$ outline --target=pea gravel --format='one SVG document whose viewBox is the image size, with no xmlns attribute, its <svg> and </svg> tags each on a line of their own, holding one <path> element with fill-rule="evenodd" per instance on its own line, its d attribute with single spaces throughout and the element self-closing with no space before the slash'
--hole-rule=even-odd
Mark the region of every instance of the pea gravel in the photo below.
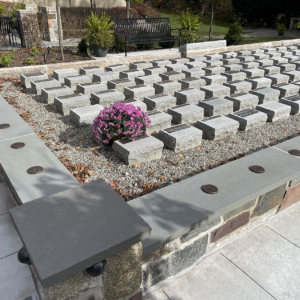
<svg viewBox="0 0 300 300">
<path fill-rule="evenodd" d="M 87 181 L 102 178 L 120 193 L 127 201 L 141 194 L 187 178 L 196 174 L 260 150 L 295 136 L 299 134 L 300 115 L 292 116 L 287 120 L 274 123 L 268 123 L 261 127 L 247 132 L 238 132 L 237 134 L 219 141 L 202 140 L 201 148 L 189 150 L 176 155 L 172 150 L 164 149 L 162 159 L 145 163 L 139 166 L 128 166 L 115 156 L 111 148 L 94 143 L 91 138 L 91 127 L 79 128 L 72 124 L 68 116 L 62 116 L 53 105 L 48 105 L 41 103 L 41 99 L 30 91 L 24 91 L 18 82 L 5 81 L 2 85 L 0 94 L 11 102 L 11 99 L 15 102 L 13 106 L 18 113 L 30 117 L 27 121 L 32 128 L 57 157 L 64 156 L 74 164 L 83 164 L 92 168 L 94 174 Z"/>
</svg>

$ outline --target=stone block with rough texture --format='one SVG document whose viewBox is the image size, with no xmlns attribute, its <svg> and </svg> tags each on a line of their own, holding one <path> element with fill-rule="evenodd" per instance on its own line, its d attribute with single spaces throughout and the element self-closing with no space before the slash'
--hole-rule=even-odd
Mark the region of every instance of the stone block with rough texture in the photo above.
<svg viewBox="0 0 300 300">
<path fill-rule="evenodd" d="M 143 135 L 143 136 L 135 138 L 135 141 L 127 140 L 121 140 L 115 141 L 112 148 L 115 155 L 121 159 L 128 165 L 140 164 L 154 160 L 157 160 L 161 158 L 164 145 L 161 141 L 151 136 L 147 135 Z M 115 289 L 111 286 L 111 292 Z M 139 278 L 141 280 L 141 274 Z"/>
<path fill-rule="evenodd" d="M 273 85 L 272 88 L 278 90 L 280 93 L 280 98 L 287 97 L 295 95 L 297 95 L 299 91 L 299 87 L 298 85 L 290 84 L 276 84 L 278 85 Z"/>
<path fill-rule="evenodd" d="M 265 67 L 260 67 L 260 69 L 264 70 L 265 74 L 265 75 L 269 75 L 278 74 L 280 73 L 280 68 L 277 66 L 263 66 Z"/>
<path fill-rule="evenodd" d="M 274 61 L 274 65 L 286 64 L 288 63 L 288 59 L 280 57 L 271 57 L 273 58 L 269 58 Z"/>
<path fill-rule="evenodd" d="M 300 67 L 300 60 L 296 60 L 298 61 L 292 61 L 291 64 L 295 64 L 297 69 L 299 69 Z"/>
<path fill-rule="evenodd" d="M 66 68 L 68 69 L 64 69 L 54 70 L 53 73 L 53 78 L 57 80 L 61 83 L 63 83 L 65 82 L 64 78 L 66 77 L 79 75 L 79 72 L 73 68 Z"/>
<path fill-rule="evenodd" d="M 161 79 L 156 82 L 163 81 L 169 81 L 167 80 L 177 81 L 183 79 L 187 78 L 186 77 L 186 75 L 180 72 L 174 71 L 171 71 L 167 72 L 160 74 L 159 75 Z"/>
<path fill-rule="evenodd" d="M 177 104 L 179 105 L 188 103 L 191 104 L 197 104 L 202 100 L 205 98 L 205 93 L 202 91 L 197 89 L 191 88 L 187 89 L 186 89 L 175 92 L 175 96 L 177 99 Z"/>
<path fill-rule="evenodd" d="M 240 55 L 242 56 L 237 56 L 237 59 L 241 60 L 239 61 L 243 63 L 244 62 L 251 62 L 255 60 L 254 56 L 248 55 Z"/>
<path fill-rule="evenodd" d="M 249 78 L 245 79 L 245 81 L 250 83 L 252 87 L 251 88 L 251 89 L 266 88 L 270 88 L 272 83 L 272 80 L 268 78 L 262 77 L 251 77 L 253 78 Z"/>
<path fill-rule="evenodd" d="M 271 52 L 273 53 L 268 53 L 270 59 L 271 58 L 281 58 L 281 54 L 277 52 Z"/>
<path fill-rule="evenodd" d="M 244 72 L 234 71 L 230 71 L 226 72 L 220 74 L 228 79 L 226 80 L 228 81 L 235 81 L 237 80 L 242 81 L 246 78 L 246 74 Z"/>
<path fill-rule="evenodd" d="M 240 126 L 239 125 L 239 130 L 244 131 L 265 125 L 267 121 L 268 116 L 265 113 L 249 108 L 242 110 L 230 114 L 227 116 L 239 122 Z"/>
<path fill-rule="evenodd" d="M 241 61 L 237 58 L 224 58 L 226 59 L 222 59 L 223 64 L 226 65 L 239 64 L 240 62 Z"/>
<path fill-rule="evenodd" d="M 205 71 L 201 69 L 196 68 L 192 68 L 194 69 L 183 70 L 182 73 L 185 74 L 186 78 L 193 77 L 200 77 L 204 75 L 205 75 Z M 183 77 L 182 79 L 184 79 Z"/>
<path fill-rule="evenodd" d="M 204 67 L 203 70 L 205 71 L 205 75 L 207 76 L 212 75 L 220 75 L 220 74 L 225 72 L 226 68 L 225 66 L 223 67 Z"/>
<path fill-rule="evenodd" d="M 206 81 L 197 77 L 188 77 L 188 78 L 181 80 L 180 80 L 177 82 L 181 83 L 181 88 L 184 89 L 193 88 L 200 89 L 201 87 L 206 85 Z"/>
<path fill-rule="evenodd" d="M 129 100 L 124 100 L 122 103 L 130 104 L 136 107 L 137 109 L 138 107 L 141 108 L 141 110 L 146 112 L 147 110 L 147 105 L 143 102 L 139 100 L 135 99 L 127 99 Z"/>
<path fill-rule="evenodd" d="M 210 98 L 212 99 L 207 99 L 199 102 L 198 105 L 204 109 L 204 115 L 209 117 L 222 114 L 223 115 L 228 115 L 228 114 L 233 112 L 233 102 L 229 100 L 222 98 Z"/>
<path fill-rule="evenodd" d="M 160 129 L 166 128 L 171 126 L 171 122 L 172 118 L 170 115 L 159 110 L 153 110 L 146 113 L 151 121 L 151 123 L 150 125 L 146 130 L 148 134 L 152 134 L 154 132 L 159 132 Z"/>
<path fill-rule="evenodd" d="M 83 126 L 92 125 L 96 117 L 99 115 L 100 111 L 104 109 L 105 108 L 100 105 L 96 104 L 97 105 L 93 105 L 72 109 L 70 111 L 70 118 L 71 122 L 79 127 Z"/>
<path fill-rule="evenodd" d="M 273 66 L 274 62 L 271 60 L 267 59 L 264 59 L 260 60 L 255 60 L 257 61 L 254 61 L 258 63 L 260 67 Z"/>
<path fill-rule="evenodd" d="M 171 64 L 179 64 L 177 63 L 181 64 L 184 64 L 189 62 L 190 60 L 187 58 L 182 57 L 180 58 L 171 59 L 169 60 L 173 63 Z"/>
<path fill-rule="evenodd" d="M 233 64 L 231 65 L 225 65 L 223 66 L 226 72 L 233 71 L 239 71 L 243 69 L 243 66 L 239 64 Z"/>
<path fill-rule="evenodd" d="M 109 81 L 111 80 L 118 79 L 119 77 L 119 73 L 115 72 L 110 72 L 111 71 L 107 72 L 101 72 L 93 74 L 93 82 L 98 82 L 98 81 L 102 83 L 106 84 L 108 80 Z M 120 74 L 122 73 L 121 71 Z M 120 78 L 122 78 L 121 76 Z"/>
<path fill-rule="evenodd" d="M 179 124 L 181 125 L 176 125 L 169 128 L 166 128 L 159 131 L 159 138 L 164 144 L 168 148 L 172 150 L 177 153 L 191 149 L 195 148 L 201 145 L 202 139 L 202 131 L 194 127 L 187 124 Z"/>
<path fill-rule="evenodd" d="M 207 86 L 204 86 L 199 89 L 205 92 L 205 98 L 223 97 L 229 96 L 230 94 L 230 88 L 227 87 L 222 85 L 211 85 Z"/>
<path fill-rule="evenodd" d="M 295 95 L 293 96 L 282 98 L 279 101 L 279 102 L 289 106 L 291 107 L 291 113 L 292 115 L 299 114 L 300 112 L 300 97 L 299 95 Z"/>
<path fill-rule="evenodd" d="M 78 84 L 81 84 L 92 83 L 92 79 L 89 76 L 85 75 L 79 75 L 75 76 L 71 76 L 65 77 L 65 85 L 66 85 L 71 88 L 75 90 L 76 90 Z"/>
<path fill-rule="evenodd" d="M 195 62 L 197 61 L 202 62 L 207 60 L 208 59 L 204 56 L 198 55 L 194 55 L 196 56 L 190 56 L 186 58 L 188 58 L 190 62 Z"/>
<path fill-rule="evenodd" d="M 115 64 L 117 65 L 112 65 L 106 67 L 106 69 L 105 67 L 106 71 L 114 72 L 116 73 L 124 71 L 129 70 L 129 67 L 127 65 L 121 64 Z"/>
<path fill-rule="evenodd" d="M 236 134 L 238 130 L 239 126 L 239 122 L 225 116 L 220 115 L 216 115 L 216 116 L 211 117 L 197 121 L 196 126 L 203 131 L 203 137 L 204 139 L 215 140 L 220 140 L 228 136 L 230 136 Z"/>
<path fill-rule="evenodd" d="M 159 82 L 161 81 L 161 77 L 158 75 L 147 75 L 143 76 L 139 76 L 135 77 L 135 83 L 138 85 L 148 85 L 152 86 L 154 82 Z"/>
<path fill-rule="evenodd" d="M 85 95 L 90 96 L 90 95 L 92 92 L 96 93 L 98 92 L 107 90 L 107 85 L 99 82 L 92 82 L 94 83 L 78 84 L 77 87 L 77 93 L 81 93 Z"/>
<path fill-rule="evenodd" d="M 111 89 L 112 90 L 103 91 L 95 93 L 91 93 L 91 98 L 97 102 L 99 104 L 106 108 L 108 108 L 110 107 L 112 103 L 119 102 L 123 102 L 125 99 L 125 95 L 122 93 L 118 91 Z"/>
<path fill-rule="evenodd" d="M 118 91 L 122 93 L 124 93 L 124 88 L 127 87 L 136 85 L 134 83 L 134 82 L 128 79 L 117 79 L 113 80 L 107 81 L 107 88 L 109 89 L 113 89 Z"/>
<path fill-rule="evenodd" d="M 165 110 L 168 108 L 176 105 L 177 101 L 176 97 L 169 95 L 165 93 L 161 93 L 163 94 L 158 94 L 153 96 L 149 96 L 144 98 L 144 101 L 147 106 L 148 109 L 151 110 L 155 109 L 160 110 Z"/>
<path fill-rule="evenodd" d="M 163 60 L 155 60 L 151 61 L 151 62 L 154 68 L 155 67 L 163 67 L 171 63 L 169 62 L 171 61 L 167 60 L 161 59 Z"/>
<path fill-rule="evenodd" d="M 20 78 L 20 82 L 22 86 L 28 89 L 31 88 L 31 83 L 32 81 L 43 80 L 48 79 L 48 75 L 42 72 L 33 72 L 35 73 L 31 73 L 21 74 Z"/>
<path fill-rule="evenodd" d="M 252 62 L 247 62 L 241 63 L 241 64 L 244 69 L 257 68 L 259 67 L 259 63 L 254 61 L 250 61 Z"/>
<path fill-rule="evenodd" d="M 245 109 L 250 108 L 256 108 L 259 102 L 259 100 L 258 96 L 248 93 L 240 93 L 229 96 L 228 96 L 224 98 L 233 102 L 233 110 L 236 111 Z"/>
<path fill-rule="evenodd" d="M 259 104 L 267 103 L 268 102 L 279 101 L 280 92 L 278 90 L 271 88 L 260 88 L 249 92 L 252 94 L 258 96 L 259 100 Z"/>
<path fill-rule="evenodd" d="M 279 67 L 281 70 L 281 72 L 286 72 L 295 71 L 296 67 L 296 65 L 294 64 L 280 64 Z"/>
<path fill-rule="evenodd" d="M 206 81 L 206 85 L 212 85 L 216 84 L 221 85 L 227 82 L 227 77 L 220 75 L 211 75 L 207 76 L 202 76 L 201 78 L 205 80 Z"/>
<path fill-rule="evenodd" d="M 201 69 L 204 67 L 206 67 L 206 66 L 203 62 L 199 61 L 193 61 L 195 62 L 190 62 L 185 64 L 188 68 L 189 69 L 194 69 L 192 68 Z"/>
<path fill-rule="evenodd" d="M 219 60 L 223 58 L 223 55 L 218 53 L 214 53 L 216 54 L 209 54 L 203 55 L 207 58 L 207 62 L 209 59 L 210 61 L 213 60 Z"/>
<path fill-rule="evenodd" d="M 216 48 L 221 48 L 226 47 L 227 43 L 226 44 L 226 40 L 220 40 L 216 41 L 209 42 L 191 43 L 182 45 L 179 47 L 179 51 L 183 57 L 190 57 L 194 55 L 197 55 L 197 51 L 198 51 Z"/>
<path fill-rule="evenodd" d="M 124 90 L 124 94 L 126 99 L 131 99 L 144 100 L 144 97 L 151 96 L 155 95 L 155 90 L 153 87 L 145 85 L 135 85 L 137 86 L 125 87 Z"/>
<path fill-rule="evenodd" d="M 60 87 L 45 88 L 41 90 L 41 98 L 43 103 L 52 104 L 54 103 L 54 99 L 55 97 L 71 95 L 74 94 L 73 88 L 72 90 L 71 88 L 64 86 L 58 86 Z"/>
<path fill-rule="evenodd" d="M 265 78 L 271 79 L 272 83 L 272 85 L 283 84 L 287 84 L 289 81 L 289 76 L 278 73 L 279 74 L 274 74 L 266 76 L 265 77 Z"/>
<path fill-rule="evenodd" d="M 203 63 L 205 63 L 207 67 L 221 67 L 223 65 L 223 61 L 219 60 L 217 60 L 213 59 L 215 60 L 208 60 Z"/>
<path fill-rule="evenodd" d="M 140 61 L 138 62 L 134 62 L 130 63 L 129 68 L 131 70 L 142 70 L 147 68 L 151 68 L 153 66 L 152 63 L 144 61 Z"/>
<path fill-rule="evenodd" d="M 168 115 L 169 113 L 172 117 L 172 122 L 176 124 L 180 124 L 184 123 L 191 124 L 196 123 L 198 120 L 203 119 L 204 115 L 204 110 L 203 108 L 193 104 L 183 104 L 185 105 L 176 106 L 168 109 Z"/>
<path fill-rule="evenodd" d="M 266 53 L 276 52 L 276 48 L 268 47 L 270 48 L 261 48 L 261 50 L 262 50 Z"/>
<path fill-rule="evenodd" d="M 157 94 L 166 93 L 172 95 L 174 95 L 175 91 L 177 91 L 181 89 L 181 85 L 179 82 L 175 81 L 174 81 L 168 80 L 170 81 L 163 81 L 156 83 L 153 84 L 153 86 L 155 89 L 155 93 Z"/>
<path fill-rule="evenodd" d="M 177 63 L 178 64 L 173 64 L 167 65 L 165 66 L 167 70 L 167 72 L 175 71 L 180 72 L 183 70 L 187 70 L 189 68 L 186 65 Z"/>
<path fill-rule="evenodd" d="M 264 77 L 264 70 L 256 68 L 250 68 L 248 69 L 244 69 L 240 71 L 247 73 L 246 74 L 247 78 L 256 77 Z"/>
<path fill-rule="evenodd" d="M 128 79 L 132 81 L 135 81 L 135 77 L 140 76 L 144 76 L 145 74 L 145 72 L 141 70 L 130 70 L 126 71 L 123 71 L 119 73 L 120 80 L 121 79 Z M 112 79 L 116 79 L 118 78 L 114 78 Z"/>
<path fill-rule="evenodd" d="M 31 88 L 34 93 L 38 95 L 41 95 L 41 90 L 45 88 L 56 87 L 60 87 L 61 85 L 61 83 L 59 81 L 52 78 L 47 79 L 34 81 L 31 81 Z"/>
<path fill-rule="evenodd" d="M 286 105 L 281 103 L 275 102 L 269 102 L 267 103 L 258 105 L 256 108 L 256 109 L 265 113 L 268 115 L 268 122 L 274 122 L 287 119 L 290 115 L 291 111 L 291 106 Z"/>
<path fill-rule="evenodd" d="M 167 69 L 164 67 L 152 67 L 150 68 L 144 69 L 145 76 L 146 75 L 159 75 L 159 74 L 167 72 Z"/>
<path fill-rule="evenodd" d="M 224 82 L 224 86 L 229 87 L 231 92 L 231 94 L 240 93 L 246 93 L 251 90 L 252 86 L 252 84 L 246 81 L 242 81 L 236 80 L 237 81 L 232 81 L 225 83 Z"/>
<path fill-rule="evenodd" d="M 253 53 L 252 52 L 251 50 L 240 50 L 238 51 L 237 52 L 238 56 L 249 56 Z"/>
<path fill-rule="evenodd" d="M 93 78 L 93 74 L 96 73 L 104 72 L 104 69 L 98 66 L 91 66 L 89 67 L 83 67 L 79 69 L 79 74 L 82 75 L 86 75 L 92 78 Z"/>
<path fill-rule="evenodd" d="M 90 100 L 86 95 L 78 94 L 73 94 L 75 95 L 61 96 L 57 97 L 54 99 L 54 103 L 61 114 L 65 116 L 70 114 L 70 110 L 76 108 L 87 106 L 91 105 Z"/>
<path fill-rule="evenodd" d="M 300 79 L 300 70 L 296 70 L 294 71 L 285 72 L 282 74 L 289 76 L 289 79 L 292 81 L 299 81 Z"/>
<path fill-rule="evenodd" d="M 258 53 L 256 54 L 252 54 L 252 55 L 255 59 L 256 60 L 267 60 L 269 57 L 269 55 L 262 53 Z"/>
</svg>

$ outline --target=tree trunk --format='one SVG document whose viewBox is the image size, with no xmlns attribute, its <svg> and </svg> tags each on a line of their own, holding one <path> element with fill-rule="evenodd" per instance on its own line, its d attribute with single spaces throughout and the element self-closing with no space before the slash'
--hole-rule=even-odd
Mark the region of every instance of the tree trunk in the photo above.
<svg viewBox="0 0 300 300">
<path fill-rule="evenodd" d="M 56 0 L 56 8 L 57 14 L 58 28 L 59 38 L 59 42 L 61 51 L 61 55 L 63 61 L 64 59 L 63 49 L 62 32 L 61 19 L 60 15 L 60 11 L 59 0 Z"/>
<path fill-rule="evenodd" d="M 212 29 L 213 24 L 214 12 L 214 2 L 212 2 L 211 7 L 211 20 L 209 34 L 209 41 L 211 41 Z"/>
<path fill-rule="evenodd" d="M 130 18 L 130 0 L 126 0 L 126 10 L 127 18 Z"/>
</svg>

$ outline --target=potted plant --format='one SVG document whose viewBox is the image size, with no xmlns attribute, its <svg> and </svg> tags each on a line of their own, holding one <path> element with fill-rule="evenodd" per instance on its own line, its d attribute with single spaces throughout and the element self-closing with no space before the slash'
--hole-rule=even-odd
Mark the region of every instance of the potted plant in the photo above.
<svg viewBox="0 0 300 300">
<path fill-rule="evenodd" d="M 99 115 L 95 119 L 93 124 L 93 128 L 92 132 L 97 141 L 101 141 L 105 145 L 112 146 L 113 142 L 118 139 L 129 138 L 134 141 L 137 135 L 146 134 L 146 129 L 150 124 L 151 122 L 146 113 L 142 111 L 140 107 L 136 108 L 136 107 L 130 104 L 120 103 L 113 103 L 110 108 L 106 108 L 101 111 Z"/>
<path fill-rule="evenodd" d="M 283 36 L 286 30 L 286 26 L 284 24 L 280 24 L 280 22 L 277 27 L 279 36 Z"/>
<path fill-rule="evenodd" d="M 86 39 L 88 45 L 92 48 L 93 52 L 96 57 L 104 57 L 107 55 L 109 48 L 114 45 L 114 37 L 112 29 L 114 22 L 110 22 L 110 17 L 104 13 L 101 14 L 101 18 L 99 18 L 97 14 L 92 12 L 90 17 L 86 21 L 86 28 L 88 32 Z"/>
</svg>

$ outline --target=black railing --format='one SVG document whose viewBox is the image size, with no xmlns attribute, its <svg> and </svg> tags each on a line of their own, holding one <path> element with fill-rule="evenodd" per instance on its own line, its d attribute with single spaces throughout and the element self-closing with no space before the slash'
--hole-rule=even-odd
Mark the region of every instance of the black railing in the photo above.
<svg viewBox="0 0 300 300">
<path fill-rule="evenodd" d="M 12 20 L 12 18 L 10 17 L 0 17 L 0 35 L 3 40 L 4 40 L 6 46 L 7 39 L 8 37 L 8 41 L 9 45 L 11 45 L 15 46 L 17 43 L 16 36 L 16 32 L 18 32 L 19 28 L 19 23 L 16 21 Z"/>
</svg>

